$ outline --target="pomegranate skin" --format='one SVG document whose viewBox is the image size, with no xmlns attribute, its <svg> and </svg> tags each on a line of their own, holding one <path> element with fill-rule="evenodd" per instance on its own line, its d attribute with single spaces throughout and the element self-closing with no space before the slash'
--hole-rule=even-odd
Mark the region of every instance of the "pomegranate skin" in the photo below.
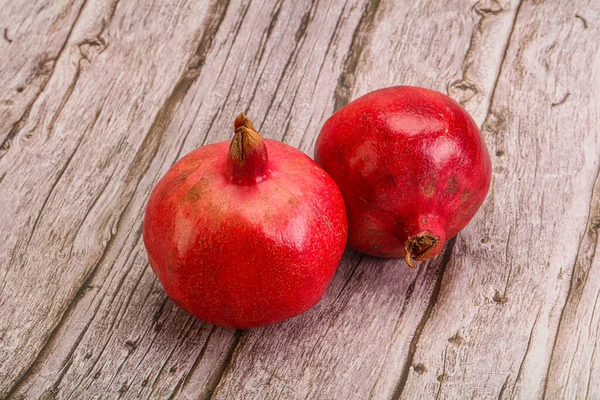
<svg viewBox="0 0 600 400">
<path fill-rule="evenodd" d="M 227 328 L 248 329 L 279 322 L 308 310 L 320 300 L 334 275 L 345 248 L 347 235 L 347 220 L 342 196 L 336 184 L 314 161 L 298 150 L 280 142 L 264 139 L 257 135 L 264 147 L 252 142 L 239 142 L 239 150 L 244 154 L 238 159 L 231 158 L 235 145 L 229 141 L 203 146 L 191 152 L 174 165 L 153 189 L 147 205 L 143 230 L 143 236 L 150 263 L 170 298 L 183 309 L 205 322 Z M 233 162 L 238 170 L 231 173 Z"/>
<path fill-rule="evenodd" d="M 358 98 L 339 110 L 325 122 L 316 143 L 315 159 L 334 179 L 342 192 L 346 205 L 349 227 L 348 245 L 361 252 L 378 257 L 391 258 L 404 256 L 411 267 L 413 258 L 419 261 L 435 256 L 442 250 L 445 240 L 453 237 L 468 224 L 482 204 L 488 192 L 491 180 L 491 159 L 477 125 L 466 111 L 455 101 L 442 93 L 418 87 L 398 86 L 375 91 Z"/>
</svg>

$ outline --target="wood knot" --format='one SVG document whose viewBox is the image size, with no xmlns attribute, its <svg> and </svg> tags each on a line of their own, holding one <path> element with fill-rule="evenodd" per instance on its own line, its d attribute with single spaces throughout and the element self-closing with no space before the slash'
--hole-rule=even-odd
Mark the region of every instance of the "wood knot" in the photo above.
<svg viewBox="0 0 600 400">
<path fill-rule="evenodd" d="M 427 371 L 427 368 L 422 364 L 415 364 L 414 366 L 413 364 L 413 369 L 417 374 L 421 375 Z"/>
<path fill-rule="evenodd" d="M 35 77 L 42 76 L 48 76 L 52 74 L 56 62 L 56 58 L 51 57 L 47 55 L 42 55 L 37 61 L 33 72 Z"/>
<path fill-rule="evenodd" d="M 507 122 L 506 117 L 504 113 L 499 111 L 490 112 L 483 125 L 482 130 L 489 133 L 494 136 L 499 136 L 506 127 Z"/>
<path fill-rule="evenodd" d="M 496 289 L 495 294 L 492 299 L 495 303 L 497 303 L 501 305 L 506 303 L 508 300 L 508 298 L 504 295 L 499 292 Z"/>
<path fill-rule="evenodd" d="M 127 383 L 128 382 L 123 382 L 123 383 L 119 390 L 118 391 L 120 395 L 122 395 L 126 393 L 128 391 L 129 387 Z"/>
<path fill-rule="evenodd" d="M 486 17 L 492 15 L 496 15 L 505 10 L 500 3 L 496 0 L 479 0 L 473 7 L 473 11 L 482 17 Z"/>
<path fill-rule="evenodd" d="M 193 79 L 197 77 L 200 73 L 203 66 L 205 62 L 205 58 L 198 54 L 194 54 L 189 60 L 186 66 L 185 73 L 185 77 L 189 79 Z"/>
<path fill-rule="evenodd" d="M 470 100 L 480 92 L 477 87 L 474 83 L 461 79 L 450 82 L 447 88 L 448 95 L 452 97 L 458 101 L 463 106 Z"/>
<path fill-rule="evenodd" d="M 92 63 L 96 56 L 100 54 L 105 50 L 108 45 L 107 41 L 101 37 L 94 37 L 85 39 L 78 44 L 78 48 L 81 56 L 81 60 L 85 60 L 88 65 Z"/>
<path fill-rule="evenodd" d="M 457 346 L 459 346 L 463 343 L 463 339 L 460 335 L 458 331 L 457 333 L 450 338 L 449 337 L 448 342 Z"/>
<path fill-rule="evenodd" d="M 127 340 L 125 343 L 125 346 L 130 354 L 132 352 L 137 348 L 137 344 L 136 342 L 131 340 Z"/>
</svg>

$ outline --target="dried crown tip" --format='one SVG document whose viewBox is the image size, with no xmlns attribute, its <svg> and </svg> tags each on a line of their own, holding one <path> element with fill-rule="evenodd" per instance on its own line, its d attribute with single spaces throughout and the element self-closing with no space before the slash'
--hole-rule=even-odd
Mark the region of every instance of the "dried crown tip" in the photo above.
<svg viewBox="0 0 600 400">
<path fill-rule="evenodd" d="M 262 139 L 258 133 L 254 128 L 252 122 L 249 117 L 242 112 L 236 118 L 234 122 L 235 133 L 230 148 L 230 155 L 242 162 L 243 162 L 246 154 L 251 152 L 260 151 L 264 144 Z"/>
<path fill-rule="evenodd" d="M 236 118 L 234 122 L 235 134 L 229 146 L 227 167 L 230 178 L 237 183 L 255 183 L 260 179 L 264 178 L 268 173 L 268 157 L 265 142 L 255 130 L 251 121 L 244 113 L 240 113 Z"/>
<path fill-rule="evenodd" d="M 244 127 L 255 131 L 255 129 L 250 119 L 246 114 L 242 112 L 236 118 L 234 122 L 234 129 L 237 131 L 239 128 Z"/>
</svg>

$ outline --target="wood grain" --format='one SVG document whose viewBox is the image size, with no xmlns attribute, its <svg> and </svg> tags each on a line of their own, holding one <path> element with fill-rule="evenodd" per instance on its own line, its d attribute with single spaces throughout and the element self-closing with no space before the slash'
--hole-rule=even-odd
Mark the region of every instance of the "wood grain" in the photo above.
<svg viewBox="0 0 600 400">
<path fill-rule="evenodd" d="M 600 82 L 600 7 L 592 1 L 456 0 L 445 2 L 306 0 L 218 0 L 158 2 L 103 0 L 0 4 L 0 51 L 7 55 L 0 60 L 0 398 L 312 398 L 335 399 L 362 398 L 597 398 L 600 394 L 597 347 L 600 318 L 597 243 L 600 224 L 600 141 L 598 137 Z M 169 300 L 148 265 L 141 238 L 143 210 L 152 187 L 177 159 L 198 146 L 231 138 L 233 119 L 241 110 L 248 113 L 263 136 L 284 141 L 311 155 L 320 126 L 336 109 L 369 90 L 398 84 L 426 86 L 449 94 L 461 102 L 481 126 L 494 161 L 492 193 L 474 221 L 445 247 L 443 255 L 412 270 L 399 260 L 379 260 L 348 250 L 324 299 L 308 313 L 277 325 L 245 332 L 211 327 L 184 313 Z"/>
<path fill-rule="evenodd" d="M 43 0 L 29 2 L 25 10 L 20 2 L 3 2 L 0 12 L 0 54 L 0 118 L 0 156 L 6 151 L 28 117 L 32 106 L 46 86 L 56 69 L 56 61 L 67 49 L 66 45 L 83 8 L 84 1 L 80 0 L 59 3 Z"/>
<path fill-rule="evenodd" d="M 586 170 L 579 172 L 586 185 L 572 188 L 581 192 L 572 194 L 581 199 L 582 208 L 577 210 L 578 214 L 588 215 L 584 230 L 580 232 L 574 264 L 566 266 L 565 270 L 572 269 L 566 302 L 560 316 L 557 336 L 553 343 L 550 364 L 544 387 L 544 395 L 548 398 L 582 398 L 589 399 L 600 398 L 600 361 L 598 354 L 600 323 L 600 252 L 597 253 L 600 225 L 600 140 L 597 127 L 600 120 L 600 94 L 595 90 L 587 89 L 600 84 L 600 49 L 590 43 L 597 43 L 600 33 L 600 4 L 591 1 L 578 5 L 574 19 L 571 12 L 556 16 L 548 6 L 540 10 L 565 27 L 560 32 L 552 33 L 546 28 L 539 33 L 555 39 L 557 44 L 545 57 L 556 61 L 548 73 L 550 82 L 556 82 L 556 89 L 546 85 L 552 97 L 551 106 L 554 124 L 548 126 L 556 129 L 556 135 L 569 134 L 573 141 L 582 141 L 579 147 L 579 157 Z M 562 215 L 567 221 L 571 215 Z M 581 107 L 588 103 L 591 107 Z"/>
</svg>

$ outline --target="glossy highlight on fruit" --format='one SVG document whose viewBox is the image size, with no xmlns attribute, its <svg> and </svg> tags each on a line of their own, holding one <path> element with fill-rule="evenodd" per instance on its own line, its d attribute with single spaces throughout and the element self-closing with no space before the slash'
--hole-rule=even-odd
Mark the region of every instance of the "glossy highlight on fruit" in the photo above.
<svg viewBox="0 0 600 400">
<path fill-rule="evenodd" d="M 278 322 L 306 311 L 319 301 L 333 277 L 346 245 L 347 223 L 343 198 L 336 184 L 314 161 L 298 150 L 280 142 L 261 138 L 246 115 L 242 114 L 235 119 L 235 135 L 233 140 L 200 147 L 187 155 L 173 166 L 154 188 L 147 205 L 143 230 L 143 237 L 151 266 L 171 299 L 182 308 L 202 320 L 222 327 L 248 329 Z"/>
<path fill-rule="evenodd" d="M 479 130 L 472 118 L 458 103 L 446 95 L 428 89 L 406 86 L 398 86 L 375 91 L 358 98 L 336 112 L 324 125 L 316 142 L 315 159 L 335 180 L 343 194 L 347 209 L 349 228 L 348 245 L 366 254 L 385 258 L 404 257 L 410 266 L 415 266 L 413 260 L 421 261 L 435 256 L 441 251 L 446 240 L 453 237 L 469 223 L 483 202 L 489 189 L 491 178 L 491 160 Z"/>
</svg>

